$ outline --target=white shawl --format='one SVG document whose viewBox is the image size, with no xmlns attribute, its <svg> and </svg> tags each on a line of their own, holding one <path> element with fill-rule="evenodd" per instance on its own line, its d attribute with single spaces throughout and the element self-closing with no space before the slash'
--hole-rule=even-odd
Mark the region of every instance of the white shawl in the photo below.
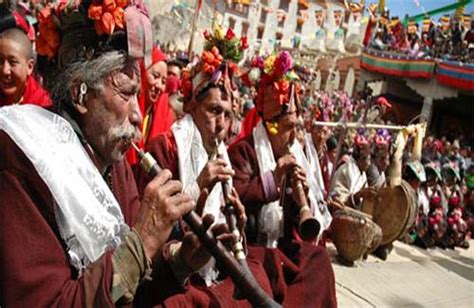
<svg viewBox="0 0 474 308">
<path fill-rule="evenodd" d="M 204 168 L 209 159 L 208 154 L 204 148 L 201 135 L 191 116 L 188 114 L 176 122 L 172 125 L 171 130 L 175 138 L 178 150 L 179 164 L 179 175 L 185 191 L 189 191 L 197 186 L 197 179 L 199 175 Z M 217 183 L 209 194 L 203 210 L 203 215 L 211 213 L 214 217 L 214 224 L 219 223 L 225 223 L 225 216 L 220 209 L 224 204 L 222 185 Z M 218 271 L 215 267 L 215 260 L 212 258 L 199 272 L 208 286 L 212 285 L 216 280 L 218 275 Z M 230 161 L 224 143 L 221 142 L 219 146 L 219 153 L 223 154 L 223 159 L 231 166 Z M 196 201 L 199 196 L 199 193 L 192 194 Z M 230 180 L 228 185 L 232 186 L 232 181 Z"/>
<path fill-rule="evenodd" d="M 277 200 L 263 206 L 259 215 L 259 224 L 258 228 L 259 232 L 259 240 L 266 239 L 266 243 L 261 243 L 268 247 L 276 247 L 278 239 L 283 235 L 283 217 L 282 208 Z M 253 129 L 253 135 L 256 153 L 261 175 L 274 170 L 276 166 L 276 162 L 273 153 L 272 147 L 266 131 L 262 121 Z M 332 218 L 325 204 L 319 198 L 321 191 L 313 172 L 306 172 L 306 177 L 309 187 L 309 191 L 308 195 L 313 216 L 317 219 L 321 226 L 319 236 L 324 230 L 328 228 L 332 220 Z M 305 155 L 302 147 L 298 142 L 294 142 L 290 150 L 295 157 L 298 164 L 305 170 L 313 170 Z"/>
<path fill-rule="evenodd" d="M 66 244 L 70 262 L 80 273 L 89 264 L 95 261 L 107 250 L 118 246 L 129 229 L 125 222 L 119 205 L 103 178 L 88 155 L 70 124 L 60 116 L 34 105 L 17 105 L 0 108 L 0 129 L 6 132 L 30 160 L 39 175 L 48 187 L 57 205 L 56 209 L 56 220 L 62 238 Z"/>
</svg>

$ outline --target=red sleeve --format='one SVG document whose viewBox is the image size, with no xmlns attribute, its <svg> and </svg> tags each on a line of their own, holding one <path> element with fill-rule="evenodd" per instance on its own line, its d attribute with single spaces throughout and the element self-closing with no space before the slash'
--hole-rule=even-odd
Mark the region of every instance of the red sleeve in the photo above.
<svg viewBox="0 0 474 308">
<path fill-rule="evenodd" d="M 52 210 L 52 198 L 43 198 L 44 194 L 39 186 L 31 185 L 22 178 L 14 175 L 8 171 L 2 170 L 0 174 L 0 220 L 0 247 L 2 247 L 0 254 L 1 305 L 8 307 L 112 307 L 113 303 L 110 296 L 113 268 L 110 253 L 106 254 L 89 266 L 80 278 L 75 278 L 75 273 L 71 268 L 64 252 L 64 245 L 56 233 L 58 229 L 50 227 L 48 220 L 55 218 Z"/>
<path fill-rule="evenodd" d="M 233 184 L 238 193 L 241 200 L 245 207 L 247 212 L 257 214 L 264 204 L 278 199 L 271 196 L 273 198 L 267 198 L 264 191 L 264 187 L 261 176 L 255 151 L 253 147 L 253 136 L 250 135 L 239 141 L 230 147 L 228 151 L 232 166 L 235 171 L 235 175 L 233 179 Z"/>
</svg>

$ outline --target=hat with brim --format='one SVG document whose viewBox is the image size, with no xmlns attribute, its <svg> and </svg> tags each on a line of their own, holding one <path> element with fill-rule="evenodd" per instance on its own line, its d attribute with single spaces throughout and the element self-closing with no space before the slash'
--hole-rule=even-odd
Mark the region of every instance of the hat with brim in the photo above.
<svg viewBox="0 0 474 308">
<path fill-rule="evenodd" d="M 420 182 L 425 182 L 426 180 L 426 174 L 423 165 L 418 160 L 414 160 L 407 163 L 407 167 L 412 171 Z"/>
</svg>

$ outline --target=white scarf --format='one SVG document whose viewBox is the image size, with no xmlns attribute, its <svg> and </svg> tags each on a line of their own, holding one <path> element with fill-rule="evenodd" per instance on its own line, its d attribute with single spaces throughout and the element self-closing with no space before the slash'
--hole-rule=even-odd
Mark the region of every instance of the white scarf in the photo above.
<svg viewBox="0 0 474 308">
<path fill-rule="evenodd" d="M 263 206 L 259 215 L 258 240 L 267 247 L 275 248 L 279 237 L 283 236 L 283 217 L 282 208 L 277 200 Z M 276 166 L 276 162 L 273 153 L 272 147 L 266 131 L 262 121 L 253 129 L 253 135 L 256 153 L 261 175 L 269 171 L 273 171 Z M 332 220 L 332 218 L 325 204 L 318 197 L 321 193 L 313 172 L 307 172 L 306 177 L 309 187 L 309 191 L 308 195 L 313 216 L 317 219 L 321 226 L 319 236 L 324 230 L 328 228 Z M 299 142 L 294 142 L 290 150 L 296 159 L 299 166 L 304 170 L 312 170 L 310 165 Z M 266 239 L 266 242 L 262 243 L 262 239 Z"/>
<path fill-rule="evenodd" d="M 70 124 L 60 116 L 34 105 L 19 105 L 0 108 L 0 129 L 5 131 L 25 154 L 31 162 L 42 179 L 48 187 L 57 205 L 55 212 L 60 234 L 66 244 L 70 262 L 81 274 L 83 269 L 89 264 L 97 260 L 105 251 L 118 246 L 129 229 L 125 222 L 119 205 L 106 183 L 88 155 Z"/>
<path fill-rule="evenodd" d="M 185 189 L 197 184 L 196 181 L 199 175 L 209 160 L 208 154 L 203 145 L 201 134 L 195 124 L 191 115 L 187 114 L 181 119 L 176 122 L 172 125 L 171 130 L 175 138 L 178 150 L 180 179 Z M 209 195 L 206 201 L 203 211 L 203 216 L 206 214 L 212 214 L 214 217 L 214 224 L 219 223 L 226 223 L 225 216 L 220 209 L 224 204 L 223 192 L 221 183 L 216 183 Z M 208 286 L 215 282 L 219 273 L 215 267 L 215 260 L 212 258 L 199 272 Z M 229 167 L 231 164 L 224 143 L 220 142 L 219 150 Z M 229 184 L 232 188 L 232 182 L 230 179 Z"/>
<path fill-rule="evenodd" d="M 312 138 L 311 134 L 304 132 L 304 140 L 306 152 L 306 157 L 311 167 L 312 168 L 308 170 L 312 170 L 314 174 L 317 183 L 317 187 L 319 188 L 317 193 L 318 201 L 324 201 L 324 192 L 325 188 L 320 165 L 319 158 L 317 151 Z"/>
</svg>

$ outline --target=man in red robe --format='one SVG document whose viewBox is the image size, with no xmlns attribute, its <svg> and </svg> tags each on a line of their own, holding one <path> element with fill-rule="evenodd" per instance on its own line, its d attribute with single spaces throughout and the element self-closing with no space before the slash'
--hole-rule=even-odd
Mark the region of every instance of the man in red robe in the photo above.
<svg viewBox="0 0 474 308">
<path fill-rule="evenodd" d="M 0 107 L 7 105 L 18 104 L 35 104 L 44 107 L 48 107 L 52 104 L 48 94 L 35 79 L 33 75 L 34 62 L 33 55 L 33 49 L 32 44 L 25 33 L 21 30 L 16 28 L 12 28 L 0 33 Z"/>
<path fill-rule="evenodd" d="M 192 69 L 192 74 L 187 81 L 193 81 L 192 94 L 188 93 L 186 106 L 187 114 L 172 125 L 171 131 L 161 135 L 150 141 L 146 149 L 155 157 L 161 167 L 168 169 L 173 173 L 173 178 L 181 180 L 185 192 L 189 193 L 197 201 L 202 191 L 207 191 L 208 196 L 203 206 L 196 209 L 198 213 L 203 215 L 210 214 L 214 217 L 215 223 L 226 223 L 226 218 L 221 209 L 225 204 L 221 181 L 229 182 L 233 174 L 223 141 L 227 135 L 233 115 L 232 106 L 232 74 L 229 62 L 222 60 L 213 72 L 204 72 L 202 62 Z M 247 301 L 234 299 L 233 290 L 235 286 L 232 280 L 224 273 L 218 270 L 213 259 L 192 277 L 187 292 L 199 292 L 212 294 L 211 299 L 216 307 L 242 307 L 250 305 Z M 247 263 L 257 282 L 271 299 L 272 295 L 269 280 L 261 262 L 266 254 L 259 251 L 261 261 L 256 260 L 250 252 Z M 245 219 L 244 209 L 239 200 L 235 190 L 230 190 L 226 200 L 241 210 L 236 213 L 240 228 L 234 232 L 242 233 Z M 186 294 L 182 297 L 172 297 L 165 303 L 171 306 L 178 306 L 186 304 Z M 139 187 L 143 188 L 151 180 L 143 173 L 138 176 Z M 233 246 L 238 249 L 233 253 L 238 256 L 242 251 L 243 239 L 239 237 Z M 276 261 L 277 256 L 268 253 L 268 259 Z M 221 153 L 222 157 L 216 155 L 217 150 Z M 178 231 L 175 237 L 180 238 Z"/>
<path fill-rule="evenodd" d="M 317 217 L 319 227 L 315 231 L 311 240 L 315 240 L 329 224 L 328 217 L 329 213 L 325 205 L 317 204 L 314 177 L 307 172 L 308 178 L 299 165 L 304 162 L 309 170 L 309 162 L 304 158 L 304 152 L 299 143 L 295 142 L 298 119 L 298 98 L 295 83 L 286 81 L 290 78 L 291 59 L 287 53 L 282 53 L 273 60 L 267 59 L 265 63 L 269 64 L 262 73 L 257 85 L 258 93 L 256 101 L 256 108 L 262 119 L 253 129 L 251 134 L 238 141 L 229 148 L 229 156 L 235 171 L 234 184 L 249 217 L 249 224 L 247 228 L 247 238 L 250 243 L 276 248 L 292 264 L 293 278 L 286 277 L 280 282 L 288 288 L 284 304 L 302 306 L 331 307 L 336 305 L 333 273 L 328 254 L 324 249 L 303 241 L 293 241 L 302 237 L 295 227 L 298 223 L 300 214 L 307 210 Z M 311 192 L 305 206 L 300 203 L 302 199 L 294 199 L 292 193 L 297 188 L 295 179 L 302 182 L 305 190 Z M 281 214 L 282 202 L 284 210 Z"/>
<path fill-rule="evenodd" d="M 141 44 L 127 46 L 127 37 L 118 29 L 114 46 L 108 45 L 110 40 L 103 41 L 99 48 L 96 43 L 101 39 L 92 28 L 80 29 L 84 44 L 90 43 L 95 46 L 94 54 L 86 60 L 79 58 L 74 65 L 61 66 L 64 73 L 56 77 L 57 88 L 53 94 L 56 113 L 31 105 L 4 107 L 0 109 L 0 246 L 0 305 L 7 307 L 57 306 L 62 307 L 109 307 L 127 305 L 149 306 L 165 302 L 171 295 L 184 292 L 186 278 L 208 261 L 209 257 L 201 247 L 196 236 L 186 232 L 182 241 L 165 244 L 177 219 L 194 208 L 195 202 L 186 194 L 181 192 L 182 186 L 179 182 L 171 180 L 171 173 L 164 169 L 148 184 L 140 202 L 132 173 L 124 157 L 132 141 L 139 137 L 138 127 L 142 119 L 136 97 L 140 88 L 137 60 L 126 56 L 126 50 L 136 56 L 145 55 L 148 48 Z M 146 16 L 133 4 L 126 11 L 135 13 L 135 18 L 127 19 L 127 26 L 133 24 L 138 33 L 151 33 L 151 29 L 146 30 Z M 210 305 L 209 296 L 197 294 L 191 298 L 198 305 Z M 69 44 L 67 33 L 63 33 L 61 44 Z M 132 41 L 144 42 L 136 37 L 128 37 Z M 69 51 L 68 55 L 79 54 Z"/>
</svg>

